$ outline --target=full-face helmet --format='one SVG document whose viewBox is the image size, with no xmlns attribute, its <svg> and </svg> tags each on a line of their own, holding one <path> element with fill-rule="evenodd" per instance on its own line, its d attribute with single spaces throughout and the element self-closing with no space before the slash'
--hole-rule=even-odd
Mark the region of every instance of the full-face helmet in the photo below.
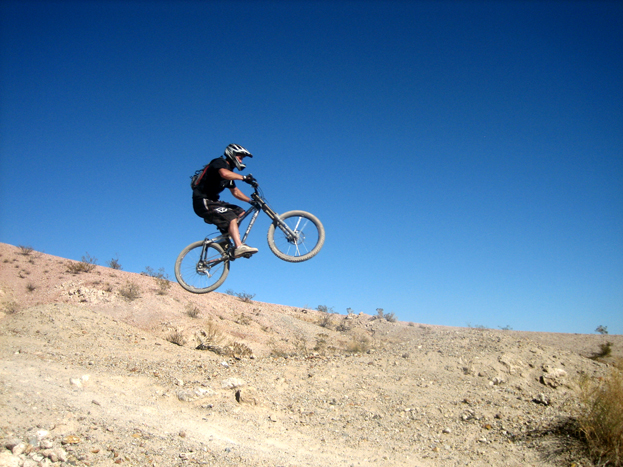
<svg viewBox="0 0 623 467">
<path fill-rule="evenodd" d="M 243 147 L 239 145 L 235 144 L 229 144 L 226 148 L 224 154 L 227 160 L 240 171 L 244 170 L 246 166 L 244 163 L 240 162 L 236 156 L 249 157 L 253 157 L 251 153 Z"/>
</svg>

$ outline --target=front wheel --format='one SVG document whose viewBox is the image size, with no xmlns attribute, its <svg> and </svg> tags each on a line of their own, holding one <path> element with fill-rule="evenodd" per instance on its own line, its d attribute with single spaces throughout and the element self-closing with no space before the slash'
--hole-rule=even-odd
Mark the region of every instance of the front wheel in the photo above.
<svg viewBox="0 0 623 467">
<path fill-rule="evenodd" d="M 270 226 L 268 232 L 268 244 L 272 252 L 278 257 L 283 260 L 291 262 L 300 262 L 308 260 L 317 254 L 322 247 L 325 239 L 325 231 L 321 222 L 313 215 L 304 211 L 290 211 L 278 216 L 289 228 L 288 230 L 276 220 Z"/>
<path fill-rule="evenodd" d="M 205 241 L 198 241 L 187 246 L 179 255 L 175 264 L 175 275 L 178 282 L 185 290 L 194 293 L 207 293 L 217 289 L 225 280 L 229 271 L 229 260 L 220 245 L 213 243 L 206 245 L 204 250 Z"/>
</svg>

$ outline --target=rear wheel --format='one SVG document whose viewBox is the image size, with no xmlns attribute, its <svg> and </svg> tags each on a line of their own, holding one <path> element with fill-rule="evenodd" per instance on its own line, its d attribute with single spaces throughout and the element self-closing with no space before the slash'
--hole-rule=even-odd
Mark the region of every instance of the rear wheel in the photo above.
<svg viewBox="0 0 623 467">
<path fill-rule="evenodd" d="M 322 223 L 313 215 L 304 211 L 290 211 L 278 216 L 289 228 L 293 235 L 275 221 L 269 228 L 268 233 L 268 245 L 272 252 L 278 257 L 283 260 L 291 262 L 300 262 L 308 260 L 317 254 L 323 246 L 325 238 L 325 232 Z"/>
<path fill-rule="evenodd" d="M 229 271 L 229 260 L 220 245 L 214 243 L 207 245 L 204 256 L 202 254 L 205 241 L 198 241 L 187 246 L 179 255 L 175 264 L 175 275 L 178 282 L 185 290 L 194 293 L 207 293 L 217 289 L 225 280 Z"/>
</svg>

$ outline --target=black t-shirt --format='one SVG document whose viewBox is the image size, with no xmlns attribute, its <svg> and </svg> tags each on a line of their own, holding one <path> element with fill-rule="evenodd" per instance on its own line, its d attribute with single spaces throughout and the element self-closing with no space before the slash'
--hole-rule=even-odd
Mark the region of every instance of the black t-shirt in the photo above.
<svg viewBox="0 0 623 467">
<path fill-rule="evenodd" d="M 201 184 L 193 190 L 193 197 L 206 198 L 216 202 L 220 198 L 219 194 L 226 188 L 235 188 L 235 184 L 233 180 L 227 180 L 221 177 L 219 170 L 223 168 L 228 170 L 232 170 L 232 168 L 224 158 L 216 158 L 209 163 L 209 167 L 202 180 Z"/>
</svg>

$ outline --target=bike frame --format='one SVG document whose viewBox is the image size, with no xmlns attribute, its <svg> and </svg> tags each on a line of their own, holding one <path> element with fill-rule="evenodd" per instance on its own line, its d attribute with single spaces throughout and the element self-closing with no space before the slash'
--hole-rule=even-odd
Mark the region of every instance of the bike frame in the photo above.
<svg viewBox="0 0 623 467">
<path fill-rule="evenodd" d="M 248 236 L 259 214 L 260 210 L 266 213 L 271 220 L 285 233 L 289 242 L 298 242 L 298 234 L 291 229 L 286 223 L 282 221 L 278 214 L 273 211 L 259 193 L 257 186 L 251 195 L 251 198 L 256 202 L 238 218 L 237 222 L 239 226 L 248 216 L 252 215 L 251 219 L 244 234 L 241 238 L 242 243 L 245 243 Z M 213 238 L 206 237 L 201 256 L 203 262 L 209 267 L 215 266 L 225 260 L 233 261 L 235 259 L 231 251 L 228 258 L 222 257 L 216 260 L 210 261 L 209 264 L 205 261 L 205 257 L 208 246 L 214 243 L 221 243 L 230 239 L 230 234 L 222 234 L 217 237 Z"/>
</svg>

